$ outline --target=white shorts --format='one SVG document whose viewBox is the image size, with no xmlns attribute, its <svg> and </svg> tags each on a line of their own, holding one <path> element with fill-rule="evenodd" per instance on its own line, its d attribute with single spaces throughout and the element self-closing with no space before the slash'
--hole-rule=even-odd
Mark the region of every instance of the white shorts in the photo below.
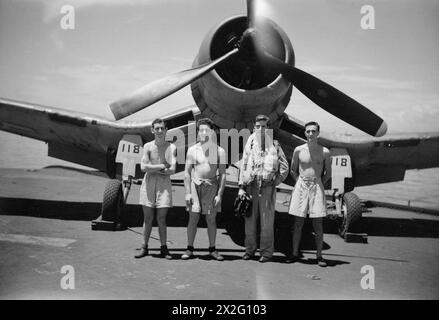
<svg viewBox="0 0 439 320">
<path fill-rule="evenodd" d="M 139 204 L 149 207 L 154 208 L 163 208 L 172 207 L 172 185 L 171 180 L 169 175 L 165 175 L 154 173 L 146 173 L 144 178 L 140 189 Z"/>
<path fill-rule="evenodd" d="M 318 218 L 326 216 L 326 198 L 323 185 L 321 179 L 310 179 L 299 177 L 298 181 L 297 181 L 292 194 L 291 199 L 289 210 L 289 214 L 300 217 L 306 217 L 308 214 L 310 218 Z"/>
</svg>

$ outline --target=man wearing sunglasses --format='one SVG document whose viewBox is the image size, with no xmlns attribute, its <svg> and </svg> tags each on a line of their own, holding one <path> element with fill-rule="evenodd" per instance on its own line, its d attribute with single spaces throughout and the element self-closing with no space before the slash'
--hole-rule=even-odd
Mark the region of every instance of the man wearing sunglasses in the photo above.
<svg viewBox="0 0 439 320">
<path fill-rule="evenodd" d="M 318 139 L 320 128 L 319 124 L 313 121 L 305 124 L 305 135 L 307 139 L 307 143 L 295 148 L 293 155 L 291 166 L 291 173 L 296 182 L 292 195 L 289 210 L 289 214 L 294 215 L 293 246 L 293 256 L 287 257 L 287 262 L 296 262 L 299 258 L 299 249 L 304 221 L 307 216 L 311 217 L 315 235 L 316 249 L 316 256 L 318 265 L 324 268 L 327 264 L 322 256 L 323 238 L 323 219 L 326 215 L 326 199 L 324 186 L 331 176 L 330 154 L 329 150 L 318 143 Z"/>
<path fill-rule="evenodd" d="M 161 245 L 160 251 L 163 258 L 172 259 L 172 257 L 168 250 L 166 243 L 167 239 L 166 218 L 169 207 L 172 207 L 172 186 L 170 176 L 175 172 L 176 166 L 176 148 L 174 144 L 165 141 L 167 129 L 166 123 L 161 119 L 156 119 L 152 122 L 151 131 L 154 135 L 154 140 L 145 144 L 143 150 L 143 155 L 141 161 L 141 169 L 145 174 L 140 190 L 139 202 L 142 206 L 144 214 L 144 243 L 139 254 L 134 258 L 141 258 L 148 255 L 148 241 L 151 233 L 154 214 L 157 213 L 157 220 Z"/>
</svg>

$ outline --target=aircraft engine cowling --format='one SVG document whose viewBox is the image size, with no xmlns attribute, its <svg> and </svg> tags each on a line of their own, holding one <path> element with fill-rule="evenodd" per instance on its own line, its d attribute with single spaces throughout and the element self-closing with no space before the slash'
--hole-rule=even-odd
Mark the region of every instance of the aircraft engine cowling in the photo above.
<svg viewBox="0 0 439 320">
<path fill-rule="evenodd" d="M 203 116 L 211 118 L 217 125 L 223 128 L 234 128 L 241 129 L 245 127 L 252 129 L 255 117 L 259 114 L 267 114 L 274 125 L 281 118 L 290 99 L 292 91 L 292 85 L 279 74 L 265 67 L 256 59 L 252 59 L 253 52 L 240 49 L 240 54 L 221 65 L 191 84 L 192 94 Z M 225 54 L 237 46 L 243 33 L 247 28 L 247 16 L 236 16 L 222 22 L 208 32 L 201 45 L 198 55 L 193 62 L 193 66 L 198 66 L 209 62 Z M 294 52 L 290 41 L 284 31 L 271 20 L 266 18 L 258 22 L 257 30 L 259 43 L 273 55 L 289 64 L 294 66 Z"/>
</svg>

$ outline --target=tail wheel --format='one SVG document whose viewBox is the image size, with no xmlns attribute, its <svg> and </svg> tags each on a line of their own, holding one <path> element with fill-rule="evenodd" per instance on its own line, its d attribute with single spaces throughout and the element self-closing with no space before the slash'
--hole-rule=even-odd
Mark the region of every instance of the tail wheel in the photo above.
<svg viewBox="0 0 439 320">
<path fill-rule="evenodd" d="M 102 216 L 102 220 L 118 222 L 121 218 L 123 207 L 123 198 L 122 185 L 121 181 L 115 179 L 112 180 L 108 181 L 105 187 L 103 198 L 101 214 Z"/>
<path fill-rule="evenodd" d="M 341 223 L 339 231 L 341 236 L 344 237 L 346 233 L 351 231 L 354 226 L 359 222 L 362 216 L 362 209 L 361 202 L 357 195 L 351 192 L 343 194 L 343 203 L 342 207 L 343 215 L 343 219 Z"/>
</svg>

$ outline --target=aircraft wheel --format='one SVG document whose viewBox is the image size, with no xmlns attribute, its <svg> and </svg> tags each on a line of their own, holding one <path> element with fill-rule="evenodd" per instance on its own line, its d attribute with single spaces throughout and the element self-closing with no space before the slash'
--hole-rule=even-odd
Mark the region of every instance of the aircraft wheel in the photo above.
<svg viewBox="0 0 439 320">
<path fill-rule="evenodd" d="M 120 219 L 123 207 L 123 200 L 122 185 L 121 181 L 115 179 L 111 179 L 113 180 L 108 181 L 105 187 L 103 198 L 101 214 L 102 216 L 102 220 L 118 222 Z"/>
<path fill-rule="evenodd" d="M 343 194 L 343 204 L 342 206 L 343 216 L 339 231 L 341 236 L 344 237 L 347 232 L 351 231 L 353 226 L 358 223 L 362 216 L 362 209 L 361 202 L 357 195 L 351 192 Z"/>
<path fill-rule="evenodd" d="M 231 215 L 226 223 L 225 227 L 227 232 L 231 238 L 234 243 L 240 246 L 244 246 L 245 234 L 245 227 L 244 218 Z"/>
</svg>

